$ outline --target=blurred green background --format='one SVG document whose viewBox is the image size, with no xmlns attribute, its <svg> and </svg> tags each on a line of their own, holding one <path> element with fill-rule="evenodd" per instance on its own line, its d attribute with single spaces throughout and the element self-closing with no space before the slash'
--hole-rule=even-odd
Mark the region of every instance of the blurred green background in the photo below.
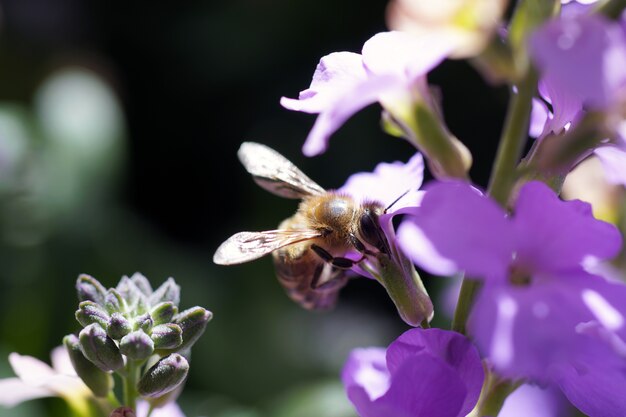
<svg viewBox="0 0 626 417">
<path fill-rule="evenodd" d="M 293 97 L 308 85 L 319 57 L 337 50 L 359 51 L 364 41 L 385 28 L 385 2 L 258 0 L 158 2 L 95 0 L 1 0 L 0 13 L 0 378 L 12 375 L 5 356 L 15 351 L 49 361 L 49 351 L 60 343 L 63 336 L 80 328 L 73 315 L 77 305 L 74 285 L 79 272 L 93 275 L 107 286 L 114 286 L 121 276 L 140 271 L 156 286 L 172 275 L 182 287 L 181 308 L 202 305 L 215 313 L 204 336 L 194 347 L 191 373 L 180 403 L 187 416 L 236 417 L 346 417 L 354 415 L 339 382 L 339 371 L 349 351 L 356 346 L 386 345 L 406 329 L 381 286 L 366 279 L 354 279 L 342 293 L 338 308 L 325 314 L 307 313 L 287 299 L 275 279 L 270 258 L 234 267 L 217 267 L 210 261 L 218 244 L 237 231 L 270 229 L 294 212 L 297 203 L 268 194 L 253 183 L 235 156 L 241 141 L 254 140 L 274 147 L 327 189 L 339 187 L 351 173 L 372 169 L 380 161 L 406 160 L 415 152 L 408 143 L 385 135 L 379 128 L 380 109 L 374 105 L 352 118 L 332 139 L 328 153 L 307 160 L 299 151 L 315 117 L 286 111 L 278 103 L 281 95 Z M 429 77 L 441 90 L 446 121 L 451 129 L 474 153 L 473 179 L 485 185 L 507 101 L 506 89 L 486 85 L 466 62 L 446 62 Z M 59 399 L 29 402 L 11 410 L 0 409 L 0 416 L 64 416 L 67 410 Z M 426 277 L 426 285 L 436 298 L 443 283 Z"/>
</svg>

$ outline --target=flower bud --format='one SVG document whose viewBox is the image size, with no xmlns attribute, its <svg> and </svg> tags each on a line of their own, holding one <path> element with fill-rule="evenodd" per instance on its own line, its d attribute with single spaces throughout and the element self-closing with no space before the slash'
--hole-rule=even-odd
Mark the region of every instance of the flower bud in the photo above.
<svg viewBox="0 0 626 417">
<path fill-rule="evenodd" d="M 177 306 L 180 301 L 180 286 L 177 285 L 174 279 L 170 277 L 158 288 L 154 292 L 150 297 L 149 301 L 151 305 L 155 305 L 161 302 L 171 302 Z"/>
<path fill-rule="evenodd" d="M 103 304 L 106 291 L 105 287 L 96 279 L 86 274 L 81 274 L 78 278 L 76 283 L 76 287 L 78 295 L 79 301 L 92 301 L 98 304 Z"/>
<path fill-rule="evenodd" d="M 157 325 L 167 323 L 169 323 L 178 312 L 178 308 L 174 303 L 170 302 L 162 302 L 151 309 L 150 314 L 153 319 L 154 324 Z"/>
<path fill-rule="evenodd" d="M 182 334 L 182 330 L 179 325 L 171 323 L 156 325 L 152 330 L 151 337 L 154 342 L 155 349 L 174 349 L 181 345 L 183 341 Z"/>
<path fill-rule="evenodd" d="M 114 371 L 124 366 L 124 361 L 114 340 L 107 336 L 106 332 L 98 323 L 93 323 L 84 328 L 79 334 L 79 342 L 81 351 L 86 358 L 103 371 Z"/>
<path fill-rule="evenodd" d="M 142 330 L 146 333 L 150 332 L 154 324 L 153 320 L 149 313 L 145 313 L 135 318 L 134 324 L 133 326 L 134 330 Z"/>
<path fill-rule="evenodd" d="M 207 323 L 211 320 L 212 316 L 211 312 L 201 307 L 193 307 L 178 314 L 175 318 L 175 323 L 181 327 L 183 334 L 182 333 L 183 343 L 176 350 L 180 350 L 191 347 L 203 333 L 206 327 Z"/>
<path fill-rule="evenodd" d="M 98 323 L 101 327 L 106 329 L 109 323 L 110 319 L 108 314 L 104 308 L 92 301 L 84 301 L 79 304 L 79 309 L 76 311 L 75 316 L 79 323 L 84 327 L 85 327 L 93 323 Z"/>
<path fill-rule="evenodd" d="M 138 391 L 141 395 L 151 397 L 158 397 L 171 391 L 180 385 L 186 377 L 189 369 L 189 365 L 186 359 L 179 354 L 173 353 L 161 359 L 147 371 L 137 384 Z"/>
<path fill-rule="evenodd" d="M 107 330 L 108 336 L 115 340 L 119 340 L 128 334 L 132 331 L 132 326 L 129 320 L 127 319 L 120 313 L 115 312 L 111 316 Z"/>
<path fill-rule="evenodd" d="M 120 407 L 114 410 L 113 410 L 109 416 L 110 417 L 136 417 L 136 415 L 132 408 L 128 407 Z"/>
<path fill-rule="evenodd" d="M 146 277 L 142 274 L 138 272 L 135 272 L 130 279 L 141 292 L 147 297 L 151 295 L 153 291 L 150 283 Z"/>
<path fill-rule="evenodd" d="M 122 295 L 128 306 L 128 308 L 136 314 L 142 314 L 146 312 L 147 308 L 147 297 L 143 293 L 131 279 L 125 276 L 121 279 L 116 288 L 117 291 Z"/>
<path fill-rule="evenodd" d="M 104 305 L 107 311 L 111 314 L 118 312 L 118 313 L 122 313 L 126 312 L 127 308 L 126 302 L 120 293 L 115 289 L 111 288 L 106 293 Z"/>
<path fill-rule="evenodd" d="M 63 342 L 68 352 L 70 360 L 74 369 L 83 382 L 91 389 L 95 396 L 100 397 L 106 397 L 113 388 L 113 379 L 111 375 L 102 371 L 84 356 L 80 348 L 79 338 L 72 334 L 64 337 Z"/>
<path fill-rule="evenodd" d="M 119 347 L 121 353 L 134 360 L 142 360 L 147 358 L 154 352 L 154 343 L 150 337 L 146 333 L 141 330 L 137 330 L 128 334 L 121 339 Z"/>
</svg>

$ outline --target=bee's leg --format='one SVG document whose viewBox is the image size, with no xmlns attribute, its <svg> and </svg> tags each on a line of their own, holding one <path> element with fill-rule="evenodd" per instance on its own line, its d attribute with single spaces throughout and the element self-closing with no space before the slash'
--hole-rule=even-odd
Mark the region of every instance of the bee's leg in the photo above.
<svg viewBox="0 0 626 417">
<path fill-rule="evenodd" d="M 349 239 L 352 245 L 359 252 L 364 255 L 377 255 L 375 253 L 367 249 L 363 243 L 352 233 L 349 234 Z M 357 263 L 361 261 L 366 257 L 364 256 L 357 262 Z"/>
<path fill-rule="evenodd" d="M 334 257 L 327 251 L 318 245 L 312 244 L 311 249 L 321 258 L 326 262 L 339 269 L 348 269 L 352 268 L 355 264 L 359 263 L 363 258 L 356 261 L 348 258 L 342 257 Z"/>
</svg>

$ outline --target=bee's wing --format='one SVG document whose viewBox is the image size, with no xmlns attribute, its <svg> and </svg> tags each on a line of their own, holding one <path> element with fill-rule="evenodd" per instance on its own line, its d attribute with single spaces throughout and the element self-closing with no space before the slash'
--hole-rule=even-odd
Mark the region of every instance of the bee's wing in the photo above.
<svg viewBox="0 0 626 417">
<path fill-rule="evenodd" d="M 322 235 L 320 232 L 311 230 L 280 230 L 276 230 L 257 232 L 241 232 L 234 235 L 221 244 L 215 253 L 213 259 L 214 263 L 222 265 L 229 265 L 247 262 L 256 259 L 272 252 L 282 247 L 299 242 L 316 238 Z"/>
<path fill-rule="evenodd" d="M 266 146 L 252 142 L 244 142 L 239 149 L 238 154 L 240 160 L 246 169 L 253 177 L 256 183 L 263 188 L 279 196 L 287 198 L 302 198 L 306 196 L 323 194 L 325 190 L 309 178 L 292 163 L 277 152 Z"/>
</svg>

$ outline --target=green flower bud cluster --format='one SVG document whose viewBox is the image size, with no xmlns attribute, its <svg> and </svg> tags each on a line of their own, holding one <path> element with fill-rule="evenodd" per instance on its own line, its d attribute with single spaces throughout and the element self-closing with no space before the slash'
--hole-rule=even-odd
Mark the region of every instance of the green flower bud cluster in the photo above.
<svg viewBox="0 0 626 417">
<path fill-rule="evenodd" d="M 155 290 L 143 275 L 137 273 L 130 277 L 124 276 L 115 288 L 106 289 L 99 281 L 89 275 L 79 275 L 76 286 L 80 303 L 75 317 L 83 327 L 79 334 L 66 336 L 64 341 L 76 372 L 97 397 L 108 396 L 113 387 L 112 373 L 117 372 L 127 382 L 131 379 L 135 391 L 142 396 L 156 398 L 168 393 L 179 387 L 186 378 L 189 368 L 188 360 L 190 349 L 202 334 L 212 316 L 211 312 L 201 307 L 195 307 L 179 312 L 180 288 L 171 277 Z"/>
</svg>

